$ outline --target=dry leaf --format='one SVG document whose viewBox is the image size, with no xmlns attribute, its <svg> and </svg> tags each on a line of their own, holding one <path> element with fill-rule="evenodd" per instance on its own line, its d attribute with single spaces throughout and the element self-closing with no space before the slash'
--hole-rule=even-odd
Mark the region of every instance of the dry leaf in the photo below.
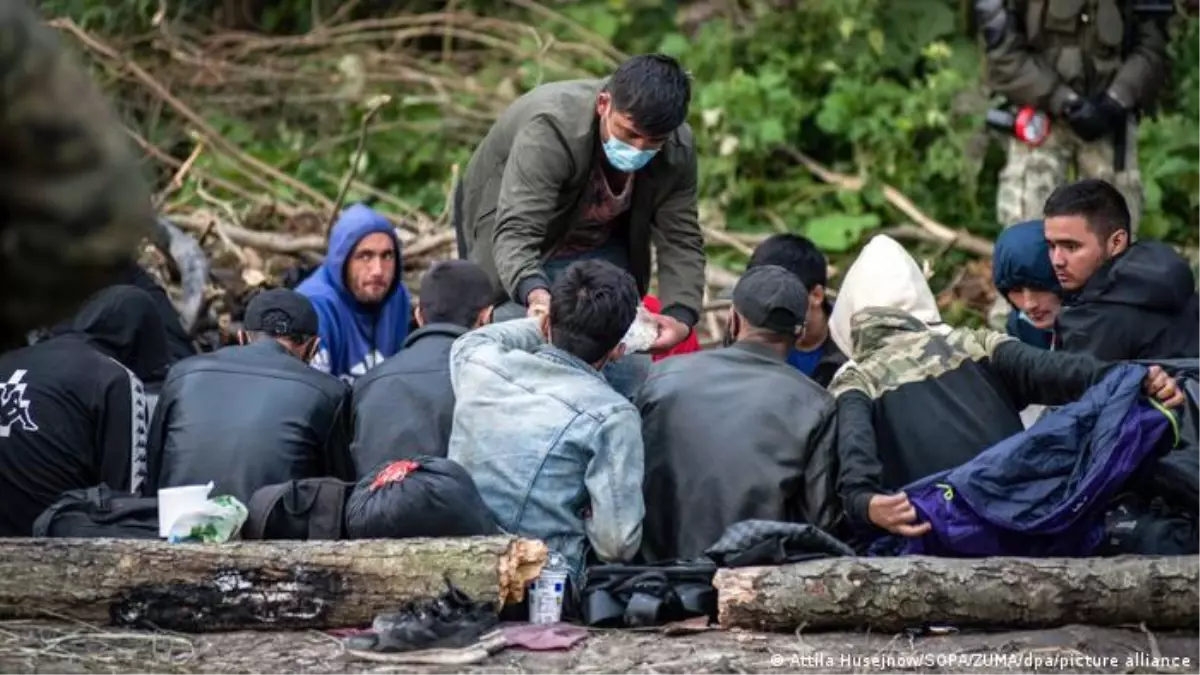
<svg viewBox="0 0 1200 675">
<path fill-rule="evenodd" d="M 247 286 L 254 287 L 258 287 L 263 285 L 267 279 L 264 273 L 258 269 L 248 268 L 242 271 L 242 280 Z"/>
</svg>

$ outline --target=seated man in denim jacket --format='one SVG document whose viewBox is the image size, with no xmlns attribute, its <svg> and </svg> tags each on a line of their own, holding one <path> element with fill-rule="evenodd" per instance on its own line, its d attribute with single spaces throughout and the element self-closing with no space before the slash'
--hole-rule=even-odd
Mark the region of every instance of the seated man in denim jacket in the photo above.
<svg viewBox="0 0 1200 675">
<path fill-rule="evenodd" d="M 554 283 L 548 315 L 492 324 L 458 337 L 451 351 L 451 379 L 457 401 L 448 456 L 468 470 L 497 522 L 507 532 L 539 538 L 567 558 L 576 582 L 585 565 L 589 545 L 600 561 L 620 562 L 630 559 L 640 547 L 644 509 L 642 493 L 643 449 L 640 414 L 630 401 L 613 390 L 600 371 L 606 363 L 623 356 L 622 339 L 635 318 L 639 299 L 635 282 L 628 273 L 607 262 L 592 260 L 573 263 Z"/>
</svg>

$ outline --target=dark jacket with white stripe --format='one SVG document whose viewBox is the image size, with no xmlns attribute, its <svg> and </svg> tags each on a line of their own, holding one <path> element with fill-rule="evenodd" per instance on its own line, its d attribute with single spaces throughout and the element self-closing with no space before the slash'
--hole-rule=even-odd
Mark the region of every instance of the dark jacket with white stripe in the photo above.
<svg viewBox="0 0 1200 675">
<path fill-rule="evenodd" d="M 165 328 L 149 294 L 130 286 L 114 286 L 98 294 L 76 317 L 70 332 L 32 346 L 0 355 L 0 536 L 30 536 L 34 519 L 64 492 L 106 483 L 115 490 L 137 491 L 146 474 L 146 434 L 151 411 L 142 381 L 166 371 L 168 356 Z"/>
</svg>

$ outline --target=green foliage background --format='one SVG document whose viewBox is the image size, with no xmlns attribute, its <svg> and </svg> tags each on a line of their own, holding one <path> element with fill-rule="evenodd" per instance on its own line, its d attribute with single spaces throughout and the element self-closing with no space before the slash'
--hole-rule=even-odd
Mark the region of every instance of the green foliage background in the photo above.
<svg viewBox="0 0 1200 675">
<path fill-rule="evenodd" d="M 662 51 L 680 58 L 696 77 L 691 119 L 701 154 L 702 219 L 712 227 L 745 232 L 793 231 L 807 234 L 833 253 L 851 252 L 873 228 L 903 223 L 903 216 L 882 200 L 880 181 L 897 188 L 938 221 L 991 238 L 998 230 L 994 206 L 997 173 L 1003 161 L 1000 139 L 983 130 L 982 117 L 990 103 L 981 84 L 982 66 L 969 3 L 961 0 L 827 0 L 727 2 L 697 28 L 678 26 L 676 4 L 647 0 L 580 0 L 547 4 L 568 21 L 536 12 L 532 2 L 463 0 L 456 2 L 363 2 L 351 19 L 451 10 L 520 21 L 532 29 L 514 39 L 531 57 L 472 63 L 469 76 L 477 90 L 504 90 L 509 98 L 549 79 L 611 70 L 609 61 L 582 55 L 559 73 L 545 64 L 549 39 L 607 42 L 626 53 Z M 1192 249 L 1197 244 L 1200 137 L 1200 78 L 1197 21 L 1179 17 L 1173 22 L 1172 77 L 1157 117 L 1143 123 L 1139 153 L 1147 204 L 1142 233 Z M 360 175 L 363 181 L 433 215 L 441 214 L 452 165 L 465 165 L 474 144 L 486 130 L 486 119 L 450 116 L 446 102 L 430 103 L 385 82 L 362 94 L 389 93 L 403 98 L 379 116 Z M 352 158 L 362 101 L 289 106 L 238 115 L 200 101 L 205 118 L 248 152 L 331 196 Z M 130 49 L 143 48 L 160 1 L 51 0 L 42 4 L 50 16 L 69 16 L 87 30 L 121 40 Z M 267 2 L 257 19 L 263 32 L 303 34 L 313 26 L 313 0 Z M 838 171 L 870 177 L 863 192 L 840 191 L 817 180 L 780 148 L 797 148 Z M 211 34 L 220 1 L 170 2 L 165 17 L 169 24 Z M 132 121 L 154 142 L 182 159 L 187 153 L 185 126 L 139 116 Z M 436 58 L 438 40 L 417 45 L 433 55 L 424 61 L 440 77 L 460 77 Z M 712 259 L 736 271 L 744 261 L 735 249 L 713 246 Z M 452 93 L 454 105 L 479 106 L 479 94 Z M 952 252 L 938 259 L 943 272 L 963 262 L 961 254 Z M 219 158 L 201 158 L 217 173 L 235 175 Z"/>
</svg>

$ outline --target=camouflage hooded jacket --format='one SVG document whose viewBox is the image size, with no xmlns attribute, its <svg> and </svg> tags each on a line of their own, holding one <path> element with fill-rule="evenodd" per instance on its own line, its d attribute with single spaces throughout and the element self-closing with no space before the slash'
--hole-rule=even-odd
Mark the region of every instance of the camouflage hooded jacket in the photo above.
<svg viewBox="0 0 1200 675">
<path fill-rule="evenodd" d="M 851 523 L 868 524 L 868 506 L 871 495 L 890 493 L 929 475 L 961 465 L 995 443 L 1024 429 L 1018 412 L 1029 404 L 1060 405 L 1076 399 L 1108 370 L 1106 365 L 1087 356 L 1062 354 L 1034 348 L 994 331 L 975 329 L 953 329 L 941 334 L 902 310 L 874 306 L 857 312 L 851 320 L 852 359 L 835 377 L 829 388 L 836 398 L 838 414 L 839 493 Z"/>
</svg>

